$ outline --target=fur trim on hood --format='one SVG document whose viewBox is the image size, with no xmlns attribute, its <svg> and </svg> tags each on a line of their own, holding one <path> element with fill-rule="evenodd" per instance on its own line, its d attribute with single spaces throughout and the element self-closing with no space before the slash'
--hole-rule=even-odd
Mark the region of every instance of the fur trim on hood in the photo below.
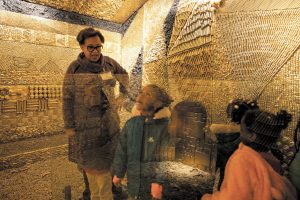
<svg viewBox="0 0 300 200">
<path fill-rule="evenodd" d="M 211 124 L 209 127 L 210 132 L 213 134 L 228 134 L 240 132 L 240 125 L 236 124 Z"/>
<path fill-rule="evenodd" d="M 169 108 L 167 107 L 165 107 L 161 109 L 156 113 L 155 114 L 153 119 L 169 118 L 170 118 L 171 114 L 171 112 Z M 137 110 L 136 105 L 134 105 L 131 112 L 133 118 L 135 116 L 140 116 L 141 114 L 139 110 Z"/>
</svg>

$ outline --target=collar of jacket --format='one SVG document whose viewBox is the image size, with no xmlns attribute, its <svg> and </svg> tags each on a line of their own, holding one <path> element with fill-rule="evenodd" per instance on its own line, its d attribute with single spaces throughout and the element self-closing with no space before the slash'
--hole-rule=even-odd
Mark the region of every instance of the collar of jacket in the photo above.
<svg viewBox="0 0 300 200">
<path fill-rule="evenodd" d="M 169 118 L 170 118 L 171 114 L 171 112 L 169 108 L 170 107 L 165 107 L 161 109 L 156 113 L 155 114 L 153 118 L 154 119 Z M 135 104 L 134 107 L 132 109 L 131 113 L 133 117 L 136 116 L 140 116 L 141 114 L 139 110 L 138 111 Z"/>
<path fill-rule="evenodd" d="M 99 61 L 95 63 L 93 62 L 89 62 L 91 61 L 87 60 L 83 53 L 81 52 L 78 57 L 77 60 L 77 61 L 81 67 L 85 69 L 90 72 L 95 73 L 99 73 L 104 71 L 104 56 L 101 54 Z"/>
<path fill-rule="evenodd" d="M 161 109 L 156 113 L 155 114 L 153 118 L 154 119 L 169 118 L 170 118 L 171 114 L 170 109 L 167 107 L 165 107 Z"/>
</svg>

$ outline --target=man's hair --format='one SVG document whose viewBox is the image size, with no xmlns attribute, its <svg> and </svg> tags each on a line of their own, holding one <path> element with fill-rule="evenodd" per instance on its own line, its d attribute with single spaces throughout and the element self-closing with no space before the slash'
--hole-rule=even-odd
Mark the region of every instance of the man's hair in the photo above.
<svg viewBox="0 0 300 200">
<path fill-rule="evenodd" d="M 104 37 L 100 31 L 93 29 L 95 28 L 89 27 L 84 29 L 79 32 L 76 38 L 79 44 L 80 45 L 84 44 L 84 41 L 88 38 L 96 36 L 99 36 L 101 42 L 104 43 L 105 40 Z"/>
<path fill-rule="evenodd" d="M 277 139 L 281 136 L 282 131 L 287 127 L 289 123 L 292 119 L 292 115 L 286 111 L 282 110 L 275 115 L 275 114 L 261 110 L 262 109 L 256 109 L 254 110 L 248 110 L 242 119 L 241 124 L 241 131 L 245 132 L 249 134 L 256 134 L 256 138 L 251 144 L 254 149 L 258 151 L 267 151 L 275 147 Z"/>
</svg>

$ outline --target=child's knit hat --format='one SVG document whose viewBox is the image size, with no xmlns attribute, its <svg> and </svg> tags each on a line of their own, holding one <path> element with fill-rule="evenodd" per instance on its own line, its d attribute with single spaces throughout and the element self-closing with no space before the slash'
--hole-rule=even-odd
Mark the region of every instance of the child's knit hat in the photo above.
<svg viewBox="0 0 300 200">
<path fill-rule="evenodd" d="M 263 111 L 259 109 L 255 109 L 257 110 L 250 110 L 245 113 L 245 115 L 242 120 L 241 125 L 241 130 L 250 133 L 255 133 L 256 137 L 254 141 L 253 142 L 260 145 L 270 149 L 274 146 L 281 133 L 281 131 L 287 127 L 289 122 L 291 121 L 292 117 L 290 114 L 283 110 L 279 112 L 275 115 L 271 113 Z"/>
</svg>

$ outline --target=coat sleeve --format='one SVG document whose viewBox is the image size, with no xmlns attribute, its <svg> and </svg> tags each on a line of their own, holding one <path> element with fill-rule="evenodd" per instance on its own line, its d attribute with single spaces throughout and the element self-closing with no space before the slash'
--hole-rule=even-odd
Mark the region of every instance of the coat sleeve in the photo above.
<svg viewBox="0 0 300 200">
<path fill-rule="evenodd" d="M 63 89 L 63 115 L 65 127 L 66 129 L 75 127 L 74 120 L 74 97 L 75 89 L 74 80 L 74 76 L 72 72 L 73 64 L 73 62 L 69 67 L 66 73 L 64 78 Z"/>
<path fill-rule="evenodd" d="M 244 162 L 243 158 L 241 154 L 231 157 L 228 162 L 226 167 L 224 181 L 221 187 L 220 191 L 216 192 L 212 194 L 205 194 L 200 200 L 223 200 L 244 199 L 242 200 L 252 199 L 252 193 L 254 185 L 255 179 L 254 171 L 250 171 L 253 169 L 253 164 L 251 168 L 251 163 Z"/>
<path fill-rule="evenodd" d="M 127 154 L 127 134 L 128 126 L 126 123 L 125 125 L 122 131 L 121 130 L 121 135 L 119 138 L 117 145 L 117 150 L 116 148 L 113 164 L 113 170 L 115 175 L 119 178 L 123 178 L 127 170 L 127 159 L 128 161 Z"/>
</svg>

